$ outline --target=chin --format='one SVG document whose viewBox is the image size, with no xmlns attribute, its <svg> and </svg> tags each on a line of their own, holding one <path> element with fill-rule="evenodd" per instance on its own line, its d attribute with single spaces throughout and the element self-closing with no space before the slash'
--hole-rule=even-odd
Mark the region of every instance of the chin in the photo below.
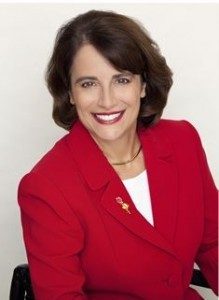
<svg viewBox="0 0 219 300">
<path fill-rule="evenodd" d="M 101 132 L 99 131 L 92 131 L 91 134 L 95 139 L 96 140 L 100 142 L 102 141 L 107 142 L 113 142 L 117 140 L 122 137 L 122 132 L 106 131 Z"/>
</svg>

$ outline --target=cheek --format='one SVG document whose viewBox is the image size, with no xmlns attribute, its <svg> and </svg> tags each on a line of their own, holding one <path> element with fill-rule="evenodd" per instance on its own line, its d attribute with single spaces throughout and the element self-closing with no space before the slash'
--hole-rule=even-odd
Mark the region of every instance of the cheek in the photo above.
<svg viewBox="0 0 219 300">
<path fill-rule="evenodd" d="M 132 106 L 130 105 L 135 105 L 139 104 L 140 106 L 140 94 L 138 90 L 133 89 L 127 90 L 129 89 L 125 90 L 124 90 L 120 97 L 125 102 L 129 105 Z"/>
<path fill-rule="evenodd" d="M 80 111 L 84 112 L 89 109 L 89 108 L 93 103 L 93 101 L 91 95 L 85 94 L 80 92 L 76 92 L 74 93 L 74 97 L 76 108 L 79 112 Z"/>
<path fill-rule="evenodd" d="M 76 103 L 81 107 L 81 106 L 86 107 L 93 104 L 96 100 L 98 97 L 98 93 L 97 91 L 93 89 L 85 90 L 78 90 L 76 89 L 73 93 L 73 98 L 74 98 Z"/>
</svg>

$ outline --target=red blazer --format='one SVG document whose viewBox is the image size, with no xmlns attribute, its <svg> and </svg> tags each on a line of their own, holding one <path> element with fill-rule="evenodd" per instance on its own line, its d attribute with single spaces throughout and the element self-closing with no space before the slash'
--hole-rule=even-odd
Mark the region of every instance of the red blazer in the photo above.
<svg viewBox="0 0 219 300">
<path fill-rule="evenodd" d="M 187 121 L 181 121 L 162 119 L 156 124 L 146 129 L 139 129 L 138 134 L 142 145 L 148 177 L 155 226 L 154 227 L 139 213 L 122 182 L 88 132 L 78 120 L 70 132 L 55 144 L 55 145 L 21 181 L 18 196 L 21 213 L 24 239 L 34 292 L 37 300 L 68 300 L 72 299 L 113 300 L 189 300 L 202 299 L 200 295 L 189 286 L 195 261 L 201 269 L 215 293 L 217 288 L 217 212 L 218 192 L 209 170 L 205 154 L 197 130 Z M 130 215 L 116 200 L 120 196 L 123 201 L 129 204 Z"/>
</svg>

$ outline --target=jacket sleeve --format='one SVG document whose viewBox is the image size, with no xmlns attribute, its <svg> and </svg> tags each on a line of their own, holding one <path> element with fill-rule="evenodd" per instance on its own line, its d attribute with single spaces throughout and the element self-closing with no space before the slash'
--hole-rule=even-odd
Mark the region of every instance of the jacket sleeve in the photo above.
<svg viewBox="0 0 219 300">
<path fill-rule="evenodd" d="M 84 235 L 82 227 L 61 193 L 55 185 L 45 178 L 38 174 L 31 172 L 23 177 L 18 188 L 18 201 L 20 206 L 23 234 L 32 283 L 34 293 L 36 300 L 43 300 L 47 299 L 60 300 L 71 300 L 75 299 L 80 300 L 84 300 L 88 298 L 84 293 L 82 288 L 85 280 L 84 274 L 80 264 L 80 251 L 82 250 L 84 242 Z"/>
<path fill-rule="evenodd" d="M 195 262 L 196 262 L 215 294 L 218 294 L 218 191 L 215 184 L 210 171 L 208 164 L 206 155 L 202 145 L 201 140 L 197 131 L 194 126 L 187 121 L 183 121 L 188 124 L 193 132 L 193 137 L 195 142 L 200 166 L 200 170 L 202 177 L 203 184 L 204 206 L 204 230 L 201 244 L 197 253 Z"/>
</svg>

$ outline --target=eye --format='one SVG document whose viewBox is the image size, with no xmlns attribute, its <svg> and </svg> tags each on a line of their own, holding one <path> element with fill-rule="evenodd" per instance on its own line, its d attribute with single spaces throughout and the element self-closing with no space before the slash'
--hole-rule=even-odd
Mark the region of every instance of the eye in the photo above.
<svg viewBox="0 0 219 300">
<path fill-rule="evenodd" d="M 81 85 L 81 87 L 86 88 L 94 86 L 96 83 L 92 81 L 85 81 L 87 82 L 83 82 Z"/>
<path fill-rule="evenodd" d="M 124 84 L 124 85 L 130 83 L 130 80 L 128 78 L 122 77 L 124 78 L 119 78 L 117 81 L 119 82 L 117 83 Z"/>
</svg>

